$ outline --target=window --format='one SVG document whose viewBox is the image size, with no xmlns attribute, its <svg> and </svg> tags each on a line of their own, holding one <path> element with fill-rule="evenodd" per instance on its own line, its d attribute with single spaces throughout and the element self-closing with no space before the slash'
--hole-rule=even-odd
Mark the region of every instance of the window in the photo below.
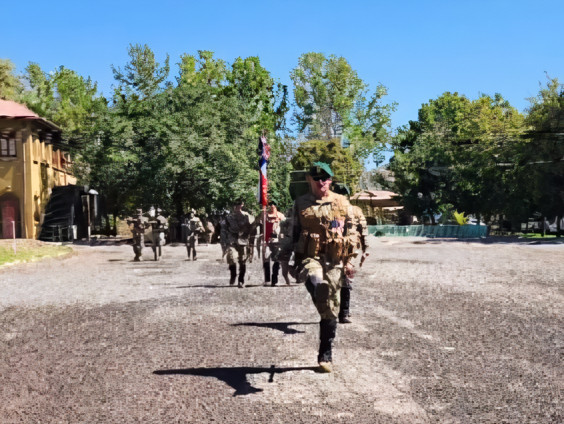
<svg viewBox="0 0 564 424">
<path fill-rule="evenodd" d="M 10 133 L 2 132 L 0 135 L 0 157 L 16 157 L 16 144 L 15 133 Z"/>
</svg>

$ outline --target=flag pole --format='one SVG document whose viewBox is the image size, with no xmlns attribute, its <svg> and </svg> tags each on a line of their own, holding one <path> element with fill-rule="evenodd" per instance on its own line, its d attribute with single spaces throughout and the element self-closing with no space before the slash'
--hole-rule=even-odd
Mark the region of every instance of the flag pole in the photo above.
<svg viewBox="0 0 564 424">
<path fill-rule="evenodd" d="M 270 154 L 270 148 L 267 142 L 265 129 L 263 129 L 259 142 L 259 173 L 260 183 L 259 187 L 260 191 L 259 196 L 262 208 L 262 224 L 263 228 L 261 252 L 264 272 L 264 284 L 270 282 L 270 258 L 266 258 L 266 243 L 267 237 L 266 230 L 267 208 L 268 199 L 267 198 L 268 190 L 267 167 Z"/>
</svg>

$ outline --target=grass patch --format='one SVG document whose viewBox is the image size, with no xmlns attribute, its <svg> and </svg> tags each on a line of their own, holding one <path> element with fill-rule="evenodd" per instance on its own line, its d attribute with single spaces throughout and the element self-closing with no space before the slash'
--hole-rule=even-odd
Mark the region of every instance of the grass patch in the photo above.
<svg viewBox="0 0 564 424">
<path fill-rule="evenodd" d="M 60 256 L 72 252 L 72 248 L 68 246 L 55 245 L 49 244 L 27 243 L 22 243 L 19 239 L 16 242 L 16 253 L 14 253 L 12 242 L 8 243 L 2 243 L 0 246 L 0 266 L 1 266 L 7 263 L 20 262 L 28 262 L 38 260 L 42 258 Z"/>
<path fill-rule="evenodd" d="M 521 237 L 528 239 L 541 239 L 545 240 L 550 239 L 555 239 L 557 238 L 556 235 L 550 234 L 548 234 L 543 237 L 542 234 L 538 233 L 526 233 L 528 234 L 523 234 Z"/>
</svg>

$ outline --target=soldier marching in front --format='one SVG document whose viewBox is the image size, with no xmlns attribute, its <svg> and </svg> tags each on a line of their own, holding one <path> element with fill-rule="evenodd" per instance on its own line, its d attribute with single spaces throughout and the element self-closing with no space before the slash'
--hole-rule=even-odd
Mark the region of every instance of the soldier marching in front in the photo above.
<svg viewBox="0 0 564 424">
<path fill-rule="evenodd" d="M 255 228 L 254 217 L 248 213 L 242 210 L 244 203 L 241 199 L 234 202 L 232 212 L 226 217 L 225 224 L 225 229 L 221 228 L 225 236 L 227 248 L 227 260 L 230 272 L 230 279 L 229 284 L 234 286 L 236 278 L 237 279 L 239 288 L 243 288 L 245 283 L 246 263 L 249 255 L 248 250 L 249 242 L 252 232 Z M 239 273 L 237 277 L 237 263 L 239 266 Z"/>
<path fill-rule="evenodd" d="M 297 198 L 294 203 L 292 236 L 294 244 L 296 270 L 299 281 L 305 284 L 320 315 L 320 342 L 318 356 L 318 361 L 321 371 L 332 372 L 332 344 L 335 337 L 340 304 L 340 291 L 345 275 L 352 273 L 351 259 L 346 224 L 350 217 L 350 204 L 346 197 L 335 193 L 330 190 L 333 173 L 329 165 L 323 162 L 314 162 L 306 176 L 311 192 Z"/>
</svg>

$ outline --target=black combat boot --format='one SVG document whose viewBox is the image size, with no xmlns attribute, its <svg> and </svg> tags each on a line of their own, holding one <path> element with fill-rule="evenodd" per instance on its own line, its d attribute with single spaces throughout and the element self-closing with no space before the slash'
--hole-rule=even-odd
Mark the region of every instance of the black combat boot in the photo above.
<svg viewBox="0 0 564 424">
<path fill-rule="evenodd" d="M 321 372 L 332 372 L 332 343 L 336 335 L 337 321 L 336 319 L 321 319 L 320 324 L 320 342 L 318 360 Z"/>
<path fill-rule="evenodd" d="M 236 265 L 229 265 L 230 275 L 230 280 L 229 284 L 231 285 L 235 284 L 235 282 L 237 275 Z"/>
<path fill-rule="evenodd" d="M 280 267 L 280 263 L 278 262 L 274 262 L 272 268 L 271 286 L 276 286 L 278 282 L 278 276 Z"/>
<path fill-rule="evenodd" d="M 238 287 L 240 288 L 244 287 L 244 280 L 246 269 L 246 264 L 240 264 L 239 270 L 238 283 Z"/>
<path fill-rule="evenodd" d="M 340 293 L 341 301 L 339 315 L 339 322 L 344 324 L 353 322 L 349 319 L 350 315 L 350 296 L 351 288 L 347 286 L 342 286 Z"/>
<path fill-rule="evenodd" d="M 270 278 L 270 261 L 264 261 L 263 264 L 264 278 L 264 282 L 267 283 L 271 281 Z"/>
</svg>

